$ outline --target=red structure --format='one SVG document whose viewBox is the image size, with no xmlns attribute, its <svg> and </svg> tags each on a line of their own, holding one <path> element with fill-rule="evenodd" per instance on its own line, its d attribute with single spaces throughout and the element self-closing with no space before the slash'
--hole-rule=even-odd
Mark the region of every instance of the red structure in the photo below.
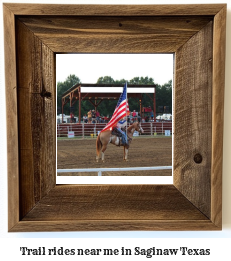
<svg viewBox="0 0 231 261">
<path fill-rule="evenodd" d="M 122 91 L 123 85 L 99 84 L 76 84 L 67 91 L 62 95 L 62 116 L 63 114 L 63 109 L 65 105 L 69 102 L 71 107 L 79 100 L 79 124 L 81 121 L 81 101 L 88 100 L 94 107 L 96 111 L 97 108 L 102 101 L 107 99 L 111 100 L 118 99 Z M 142 115 L 142 98 L 144 93 L 150 97 L 153 102 L 154 121 L 156 121 L 156 110 L 155 85 L 127 85 L 127 97 L 129 98 L 131 97 L 139 99 L 140 111 L 140 115 Z M 63 118 L 62 121 L 63 123 Z"/>
</svg>

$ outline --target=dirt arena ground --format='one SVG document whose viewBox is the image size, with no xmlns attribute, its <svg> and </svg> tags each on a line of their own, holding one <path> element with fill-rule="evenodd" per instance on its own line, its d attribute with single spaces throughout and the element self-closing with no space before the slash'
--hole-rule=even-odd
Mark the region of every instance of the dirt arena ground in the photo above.
<svg viewBox="0 0 231 261">
<path fill-rule="evenodd" d="M 137 167 L 160 166 L 172 166 L 172 137 L 158 136 L 156 137 L 134 137 L 128 153 L 128 162 L 123 161 L 123 147 L 119 147 L 109 144 L 105 153 L 105 162 L 100 161 L 96 162 L 96 138 L 80 139 L 66 139 L 57 141 L 57 169 L 72 169 L 77 168 L 81 169 L 94 168 L 114 168 Z M 104 176 L 168 176 L 172 175 L 172 170 L 160 170 L 156 171 L 152 170 L 147 171 L 136 171 L 106 172 L 102 172 L 103 177 Z M 61 176 L 96 176 L 98 172 L 83 172 L 81 173 L 57 173 Z"/>
</svg>

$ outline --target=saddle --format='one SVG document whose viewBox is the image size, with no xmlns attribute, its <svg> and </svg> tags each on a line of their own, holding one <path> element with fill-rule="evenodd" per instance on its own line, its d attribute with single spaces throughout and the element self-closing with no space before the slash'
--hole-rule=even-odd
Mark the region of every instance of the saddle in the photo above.
<svg viewBox="0 0 231 261">
<path fill-rule="evenodd" d="M 113 128 L 111 133 L 113 134 L 111 135 L 115 135 L 119 137 L 122 137 L 122 135 L 115 126 L 114 128 Z"/>
<path fill-rule="evenodd" d="M 114 135 L 120 138 L 120 141 L 124 140 L 122 139 L 122 135 L 115 126 L 114 128 L 113 128 L 111 133 L 113 134 L 111 135 Z M 125 132 L 125 134 L 127 137 L 127 141 L 131 141 L 132 139 L 133 138 L 129 138 L 126 134 L 126 133 L 125 129 L 121 129 Z"/>
</svg>

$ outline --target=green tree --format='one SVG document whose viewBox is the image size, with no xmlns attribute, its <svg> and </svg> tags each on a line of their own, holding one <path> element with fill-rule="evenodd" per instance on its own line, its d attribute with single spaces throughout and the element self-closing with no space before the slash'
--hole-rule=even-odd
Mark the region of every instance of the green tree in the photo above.
<svg viewBox="0 0 231 261">
<path fill-rule="evenodd" d="M 172 111 L 172 80 L 169 81 L 162 86 L 154 82 L 154 78 L 144 77 L 135 77 L 128 81 L 124 79 L 115 80 L 110 76 L 104 76 L 98 78 L 97 83 L 100 84 L 123 84 L 127 82 L 132 85 L 156 85 L 156 103 L 157 113 L 159 106 L 168 106 L 170 114 Z M 73 86 L 78 83 L 81 83 L 80 79 L 74 75 L 69 75 L 65 81 L 66 82 L 57 82 L 57 106 L 61 108 L 62 107 L 61 102 L 61 98 L 64 93 Z M 98 107 L 100 114 L 105 116 L 113 114 L 115 108 L 118 101 L 116 100 L 112 100 L 104 99 Z M 153 104 L 152 95 L 146 94 L 142 94 L 142 106 L 145 107 L 151 106 L 153 109 Z M 81 112 L 82 116 L 87 113 L 90 109 L 94 109 L 92 105 L 88 100 L 83 100 L 81 103 Z M 140 110 L 138 98 L 129 98 L 129 105 L 130 111 L 134 110 L 138 111 Z M 71 104 L 67 103 L 64 108 L 64 113 L 70 115 L 70 105 Z M 74 114 L 78 116 L 78 101 L 74 107 L 75 109 Z"/>
<path fill-rule="evenodd" d="M 125 84 L 125 83 L 130 81 L 123 79 L 119 80 L 115 80 L 115 84 Z"/>
<path fill-rule="evenodd" d="M 157 113 L 159 107 L 167 106 L 169 109 L 169 113 L 172 113 L 172 80 L 169 80 L 168 82 L 161 86 L 159 84 L 156 89 L 156 99 Z"/>
<path fill-rule="evenodd" d="M 132 78 L 129 82 L 129 84 L 136 85 L 155 85 L 154 79 L 147 76 L 145 77 L 136 77 Z M 129 105 L 130 111 L 137 110 L 135 111 L 140 111 L 139 102 L 138 98 L 129 98 Z M 153 109 L 153 102 L 150 96 L 151 95 L 143 94 L 142 95 L 142 106 L 145 107 L 151 106 Z"/>
<path fill-rule="evenodd" d="M 153 78 L 150 78 L 146 76 L 147 77 L 135 77 L 129 81 L 129 84 L 137 85 L 141 84 L 142 85 L 151 85 L 155 84 Z"/>
<path fill-rule="evenodd" d="M 76 76 L 76 75 L 72 74 L 68 76 L 64 82 L 58 82 L 57 85 L 57 107 L 62 108 L 62 95 L 69 89 L 73 86 L 78 83 L 81 83 L 80 79 Z M 70 103 L 68 102 L 64 107 L 64 114 L 70 115 Z"/>
<path fill-rule="evenodd" d="M 103 100 L 105 101 L 101 102 L 97 109 L 100 113 L 100 114 L 105 116 L 112 115 L 116 106 L 116 105 L 118 101 L 116 100 Z M 115 80 L 110 76 L 106 76 L 98 78 L 97 83 L 100 84 L 123 84 L 127 81 L 123 79 L 121 80 Z"/>
<path fill-rule="evenodd" d="M 97 83 L 100 84 L 114 84 L 115 83 L 114 79 L 110 76 L 106 76 L 98 78 Z"/>
</svg>

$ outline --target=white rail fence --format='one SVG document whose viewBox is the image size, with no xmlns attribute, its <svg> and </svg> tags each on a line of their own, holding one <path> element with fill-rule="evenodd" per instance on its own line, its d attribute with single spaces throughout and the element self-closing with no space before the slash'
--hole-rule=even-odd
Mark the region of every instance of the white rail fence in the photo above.
<svg viewBox="0 0 231 261">
<path fill-rule="evenodd" d="M 62 124 L 57 124 L 57 137 L 68 137 L 68 133 L 70 138 L 71 137 L 80 137 L 84 138 L 88 136 L 92 137 L 96 137 L 97 136 L 99 131 L 100 131 L 105 127 L 106 123 L 95 123 L 91 124 L 85 123 L 67 123 Z M 144 133 L 141 135 L 165 135 L 166 130 L 170 132 L 170 136 L 172 133 L 172 122 L 150 122 L 146 123 L 141 123 L 142 129 L 143 127 Z"/>
<path fill-rule="evenodd" d="M 57 173 L 68 173 L 89 172 L 98 172 L 98 176 L 102 176 L 102 172 L 116 172 L 121 171 L 119 172 L 128 171 L 136 171 L 159 170 L 163 170 L 172 169 L 172 166 L 155 166 L 151 167 L 138 167 L 120 168 L 100 168 L 82 169 L 57 169 Z"/>
</svg>

